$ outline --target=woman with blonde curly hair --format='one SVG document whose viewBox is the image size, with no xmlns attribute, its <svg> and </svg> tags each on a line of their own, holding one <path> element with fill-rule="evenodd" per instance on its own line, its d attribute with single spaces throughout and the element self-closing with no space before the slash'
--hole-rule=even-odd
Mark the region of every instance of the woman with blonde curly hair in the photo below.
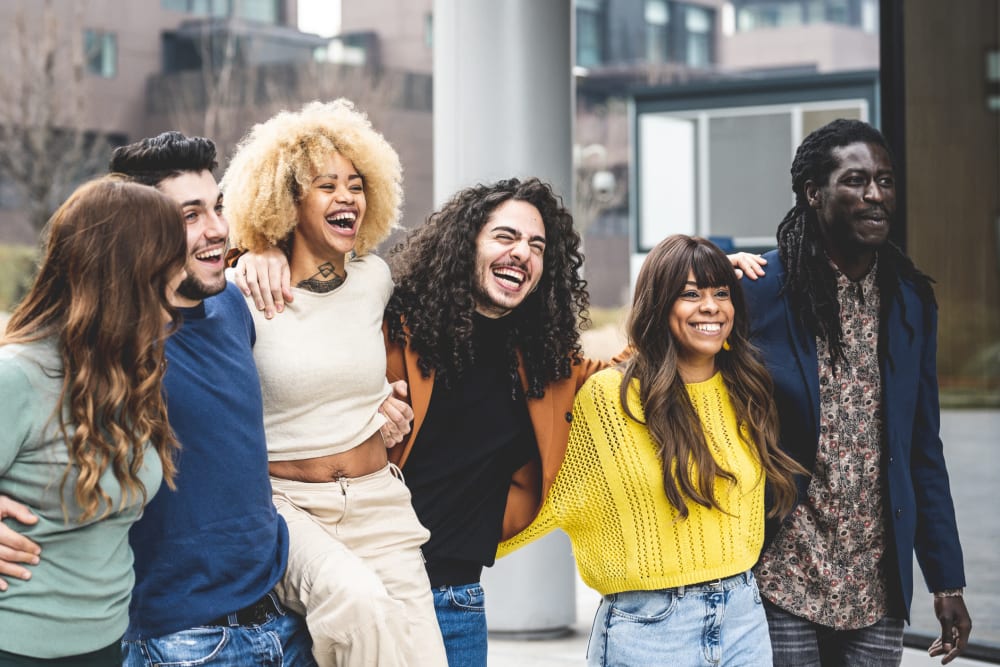
<svg viewBox="0 0 1000 667">
<path fill-rule="evenodd" d="M 369 252 L 387 236 L 398 220 L 402 197 L 400 162 L 395 151 L 348 100 L 314 102 L 295 112 L 285 111 L 254 127 L 240 144 L 222 181 L 234 244 L 258 254 L 276 245 L 287 256 L 294 298 L 281 318 L 269 319 L 247 297 L 257 331 L 254 355 L 261 381 L 274 503 L 288 524 L 290 539 L 288 568 L 279 590 L 287 606 L 305 615 L 318 665 L 445 665 L 446 659 L 420 549 L 430 535 L 417 519 L 398 468 L 388 463 L 380 405 L 390 394 L 381 324 L 393 283 L 386 263 Z"/>
<path fill-rule="evenodd" d="M 128 623 L 129 600 L 134 577 L 127 532 L 164 480 L 172 487 L 174 442 L 160 389 L 164 371 L 164 341 L 175 313 L 168 300 L 185 275 L 186 237 L 179 206 L 153 188 L 107 177 L 81 186 L 50 218 L 44 259 L 34 283 L 9 320 L 0 350 L 0 492 L 29 509 L 35 518 L 19 516 L 26 524 L 22 535 L 41 547 L 44 557 L 35 562 L 30 580 L 0 581 L 0 665 L 68 664 L 97 667 L 121 664 L 120 640 Z"/>
</svg>

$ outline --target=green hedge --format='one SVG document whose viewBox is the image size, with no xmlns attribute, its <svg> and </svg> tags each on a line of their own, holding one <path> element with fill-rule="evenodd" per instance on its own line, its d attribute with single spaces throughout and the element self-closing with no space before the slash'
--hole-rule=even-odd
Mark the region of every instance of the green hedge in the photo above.
<svg viewBox="0 0 1000 667">
<path fill-rule="evenodd" d="M 6 245 L 0 244 L 0 311 L 9 312 L 22 299 L 30 285 L 37 268 L 37 251 L 35 247 L 16 245 Z"/>
</svg>

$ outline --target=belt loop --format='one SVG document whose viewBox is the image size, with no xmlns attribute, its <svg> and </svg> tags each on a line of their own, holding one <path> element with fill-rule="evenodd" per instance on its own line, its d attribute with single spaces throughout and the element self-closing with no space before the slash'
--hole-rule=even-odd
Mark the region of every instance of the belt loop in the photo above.
<svg viewBox="0 0 1000 667">
<path fill-rule="evenodd" d="M 686 597 L 685 596 L 686 588 L 685 584 L 680 586 L 676 587 L 676 595 L 680 598 Z"/>
<path fill-rule="evenodd" d="M 227 625 L 230 627 L 240 626 L 237 613 L 233 612 L 226 616 Z"/>
</svg>

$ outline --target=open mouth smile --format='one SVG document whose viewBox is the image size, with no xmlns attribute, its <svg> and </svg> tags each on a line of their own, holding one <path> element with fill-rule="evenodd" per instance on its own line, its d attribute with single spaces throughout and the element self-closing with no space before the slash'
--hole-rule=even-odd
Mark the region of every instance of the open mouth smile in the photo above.
<svg viewBox="0 0 1000 667">
<path fill-rule="evenodd" d="M 327 224 L 339 229 L 349 230 L 353 228 L 357 218 L 357 213 L 350 211 L 340 211 L 325 218 Z"/>
<path fill-rule="evenodd" d="M 513 266 L 494 267 L 492 273 L 502 287 L 516 291 L 525 283 L 528 277 L 525 271 Z"/>
<path fill-rule="evenodd" d="M 221 260 L 223 253 L 223 246 L 219 246 L 206 250 L 200 251 L 194 254 L 195 259 L 200 260 L 198 261 L 213 263 Z"/>
</svg>

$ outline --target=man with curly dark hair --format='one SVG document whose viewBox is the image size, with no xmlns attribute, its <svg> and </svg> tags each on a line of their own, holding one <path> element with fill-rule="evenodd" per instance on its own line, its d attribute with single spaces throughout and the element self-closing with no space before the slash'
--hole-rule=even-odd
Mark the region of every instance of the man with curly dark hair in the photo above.
<svg viewBox="0 0 1000 667">
<path fill-rule="evenodd" d="M 755 570 L 767 611 L 775 665 L 898 665 L 902 656 L 903 625 L 912 599 L 912 553 L 916 551 L 943 633 L 929 651 L 949 662 L 964 648 L 972 625 L 961 594 L 965 581 L 959 539 L 940 438 L 936 358 L 936 305 L 930 280 L 887 236 L 896 211 L 895 177 L 886 141 L 876 129 L 860 121 L 838 119 L 808 135 L 796 152 L 791 171 L 796 202 L 777 228 L 778 249 L 767 254 L 768 275 L 744 285 L 752 318 L 751 338 L 761 349 L 773 377 L 781 427 L 780 446 L 813 474 L 799 481 L 798 503 L 791 515 L 774 530 Z"/>
<path fill-rule="evenodd" d="M 514 535 L 531 521 L 564 456 L 575 391 L 602 365 L 582 358 L 578 324 L 587 316 L 588 296 L 579 271 L 583 261 L 571 216 L 547 184 L 534 178 L 506 180 L 462 189 L 397 249 L 391 259 L 396 286 L 385 313 L 389 380 L 407 380 L 415 417 L 410 437 L 390 454 L 403 468 L 417 514 L 432 535 L 423 549 L 450 665 L 485 665 L 487 640 L 480 575 L 483 567 L 493 565 L 499 539 Z"/>
</svg>

